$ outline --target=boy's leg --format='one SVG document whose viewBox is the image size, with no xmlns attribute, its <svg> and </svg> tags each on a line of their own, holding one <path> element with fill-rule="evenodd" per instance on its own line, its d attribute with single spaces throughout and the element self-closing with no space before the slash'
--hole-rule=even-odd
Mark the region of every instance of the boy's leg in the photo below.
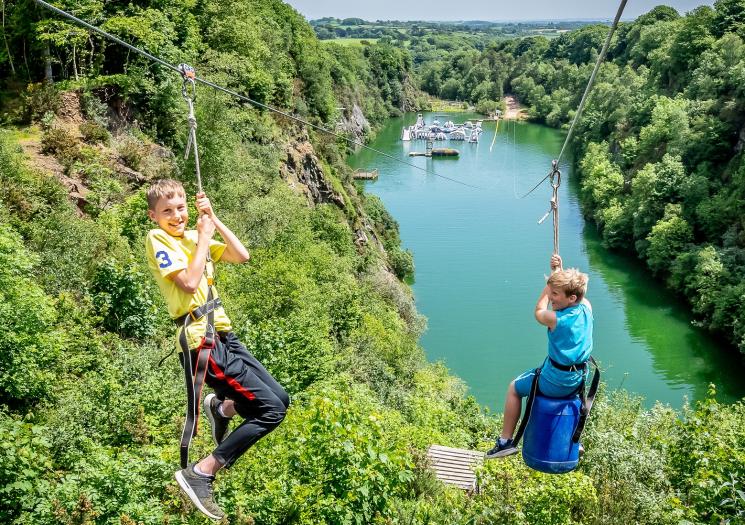
<svg viewBox="0 0 745 525">
<path fill-rule="evenodd" d="M 208 469 L 212 474 L 224 466 L 228 467 L 259 439 L 278 426 L 284 418 L 290 402 L 289 397 L 281 386 L 243 345 L 234 334 L 230 333 L 221 337 L 221 344 L 213 350 L 208 373 L 208 382 L 219 394 L 234 401 L 233 407 L 245 420 L 242 424 L 226 437 L 209 457 L 201 461 L 198 466 L 201 470 Z"/>
<path fill-rule="evenodd" d="M 522 400 L 515 389 L 515 381 L 513 380 L 510 384 L 507 390 L 504 409 L 503 428 L 500 437 L 507 439 L 511 439 L 513 435 L 521 413 L 522 405 Z"/>
<path fill-rule="evenodd" d="M 512 438 L 521 413 L 522 403 L 522 397 L 526 397 L 529 393 L 533 378 L 536 370 L 532 369 L 522 374 L 511 382 L 507 390 L 505 402 L 503 422 L 503 428 L 500 437 L 496 442 L 494 447 L 484 454 L 487 459 L 505 457 L 517 453 L 518 450 L 513 443 Z"/>
</svg>

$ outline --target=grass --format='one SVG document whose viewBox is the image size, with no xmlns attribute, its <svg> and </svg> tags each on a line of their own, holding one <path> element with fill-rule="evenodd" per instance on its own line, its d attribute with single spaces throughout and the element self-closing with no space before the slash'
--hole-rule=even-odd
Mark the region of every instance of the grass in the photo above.
<svg viewBox="0 0 745 525">
<path fill-rule="evenodd" d="M 344 46 L 349 46 L 356 47 L 364 45 L 363 42 L 367 42 L 371 44 L 376 43 L 378 39 L 374 38 L 337 38 L 335 39 L 325 40 L 322 42 L 330 42 Z"/>
<path fill-rule="evenodd" d="M 470 104 L 463 102 L 449 101 L 430 97 L 430 107 L 429 111 L 454 112 L 471 112 L 475 110 Z"/>
</svg>

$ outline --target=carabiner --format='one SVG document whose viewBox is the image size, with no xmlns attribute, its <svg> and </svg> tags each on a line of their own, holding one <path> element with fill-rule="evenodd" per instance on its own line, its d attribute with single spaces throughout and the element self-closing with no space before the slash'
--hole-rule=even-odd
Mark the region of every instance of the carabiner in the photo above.
<svg viewBox="0 0 745 525">
<path fill-rule="evenodd" d="M 182 85 L 182 96 L 188 101 L 192 102 L 196 100 L 196 74 L 194 68 L 185 63 L 181 63 L 176 67 L 182 75 L 183 82 Z"/>
</svg>

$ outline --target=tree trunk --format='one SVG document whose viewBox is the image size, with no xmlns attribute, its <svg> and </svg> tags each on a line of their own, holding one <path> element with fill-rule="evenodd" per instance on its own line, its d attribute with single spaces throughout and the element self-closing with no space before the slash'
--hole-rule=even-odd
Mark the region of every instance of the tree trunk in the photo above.
<svg viewBox="0 0 745 525">
<path fill-rule="evenodd" d="M 45 82 L 52 84 L 53 82 L 52 64 L 50 48 L 48 42 L 43 49 L 43 55 L 45 63 Z"/>
<path fill-rule="evenodd" d="M 76 46 L 77 45 L 73 44 L 72 58 L 73 64 L 73 68 L 75 80 L 77 81 L 79 80 L 77 64 L 76 55 Z"/>
<path fill-rule="evenodd" d="M 2 22 L 3 36 L 6 49 L 12 74 L 15 78 L 16 73 L 11 52 L 10 51 L 6 33 L 5 28 L 5 0 L 2 0 Z"/>
</svg>

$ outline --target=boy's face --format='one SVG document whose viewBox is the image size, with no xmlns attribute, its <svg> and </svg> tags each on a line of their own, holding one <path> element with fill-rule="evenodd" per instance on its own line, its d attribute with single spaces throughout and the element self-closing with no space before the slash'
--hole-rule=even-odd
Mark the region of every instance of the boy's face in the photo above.
<svg viewBox="0 0 745 525">
<path fill-rule="evenodd" d="M 160 198 L 156 203 L 154 209 L 149 209 L 148 212 L 150 219 L 157 223 L 160 228 L 170 235 L 176 237 L 182 237 L 188 223 L 188 209 L 184 195 L 175 195 L 170 198 Z"/>
<path fill-rule="evenodd" d="M 577 296 L 573 294 L 567 296 L 565 292 L 561 288 L 550 286 L 549 299 L 552 304 L 554 310 L 560 310 L 569 307 L 577 302 Z"/>
</svg>

